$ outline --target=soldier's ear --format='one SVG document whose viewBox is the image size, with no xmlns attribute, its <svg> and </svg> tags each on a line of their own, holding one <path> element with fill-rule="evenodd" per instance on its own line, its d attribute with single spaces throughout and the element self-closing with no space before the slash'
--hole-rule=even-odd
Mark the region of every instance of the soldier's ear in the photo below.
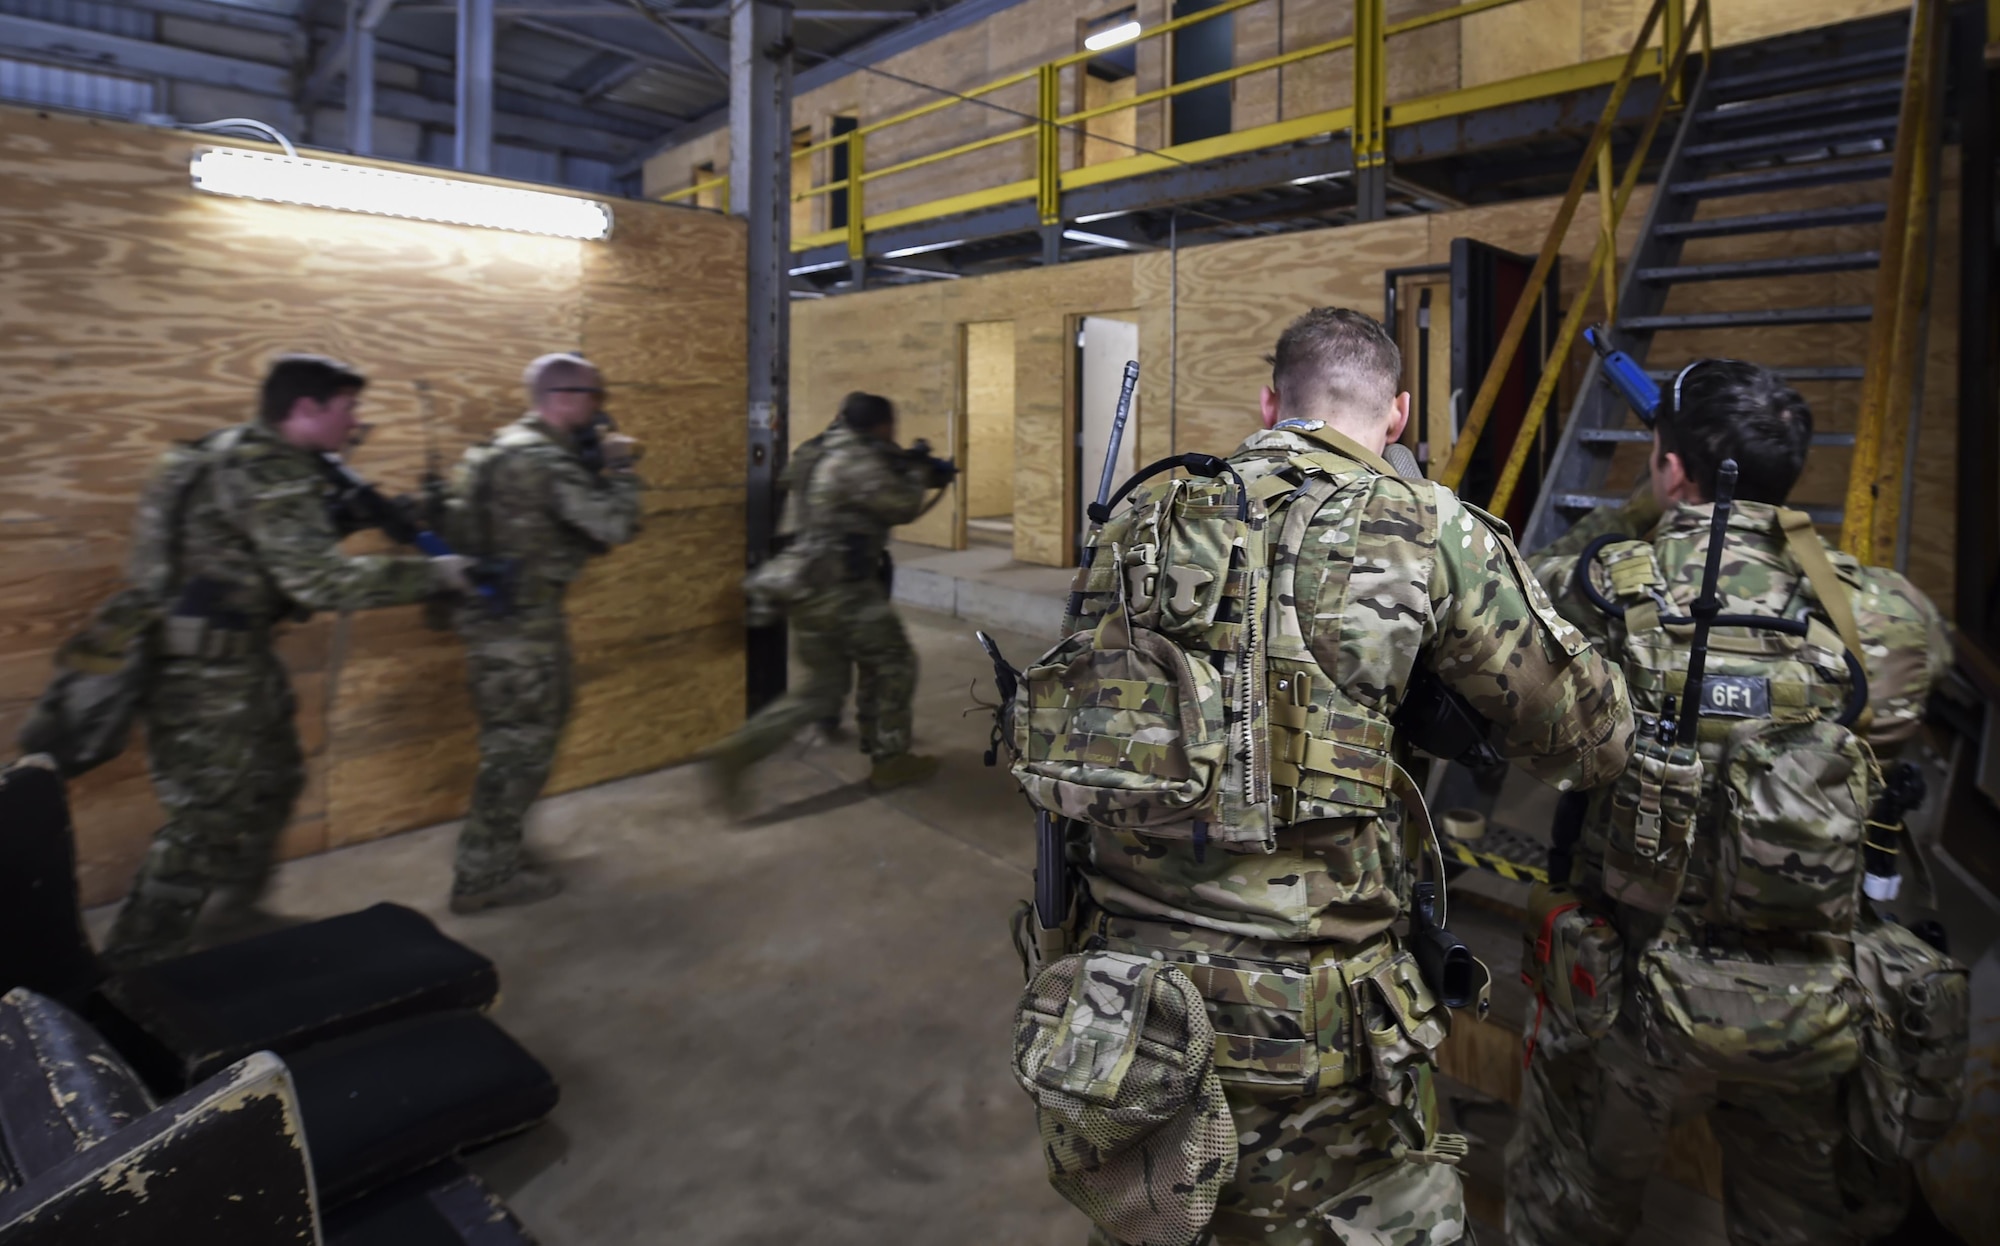
<svg viewBox="0 0 2000 1246">
<path fill-rule="evenodd" d="M 1273 428 L 1279 419 L 1279 400 L 1276 391 L 1267 384 L 1260 391 L 1260 407 L 1263 428 L 1267 430 Z"/>
<path fill-rule="evenodd" d="M 1388 422 L 1385 432 L 1385 445 L 1400 441 L 1407 426 L 1411 412 L 1411 394 L 1405 391 L 1398 394 L 1392 405 Z"/>
</svg>

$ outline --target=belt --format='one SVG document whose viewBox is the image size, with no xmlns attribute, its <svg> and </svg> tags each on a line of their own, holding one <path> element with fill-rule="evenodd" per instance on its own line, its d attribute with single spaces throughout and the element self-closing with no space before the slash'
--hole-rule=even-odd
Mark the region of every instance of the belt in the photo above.
<svg viewBox="0 0 2000 1246">
<path fill-rule="evenodd" d="M 159 651 L 165 657 L 215 660 L 247 657 L 269 648 L 270 634 L 268 626 L 227 627 L 214 618 L 189 615 L 169 615 L 162 623 Z"/>
</svg>

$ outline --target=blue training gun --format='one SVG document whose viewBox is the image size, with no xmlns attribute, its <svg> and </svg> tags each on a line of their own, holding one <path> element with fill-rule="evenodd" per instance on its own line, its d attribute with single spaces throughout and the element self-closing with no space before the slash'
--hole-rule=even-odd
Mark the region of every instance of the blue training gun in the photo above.
<svg viewBox="0 0 2000 1246">
<path fill-rule="evenodd" d="M 1601 326 L 1586 329 L 1583 334 L 1599 357 L 1601 379 L 1623 397 L 1646 427 L 1652 428 L 1660 400 L 1660 390 L 1643 368 L 1626 353 L 1610 345 L 1608 332 Z"/>
</svg>

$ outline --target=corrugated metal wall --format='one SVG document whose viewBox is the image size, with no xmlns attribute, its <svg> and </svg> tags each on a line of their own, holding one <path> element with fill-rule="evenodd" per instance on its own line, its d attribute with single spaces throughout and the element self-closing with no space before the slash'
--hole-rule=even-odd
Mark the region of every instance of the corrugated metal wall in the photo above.
<svg viewBox="0 0 2000 1246">
<path fill-rule="evenodd" d="M 74 26 L 103 33 L 147 40 L 155 38 L 155 19 L 151 12 L 90 0 L 0 0 L 0 13 L 26 18 Z"/>
<path fill-rule="evenodd" d="M 151 82 L 62 68 L 0 57 L 0 100 L 40 107 L 50 107 L 127 117 L 155 111 L 155 85 Z"/>
</svg>

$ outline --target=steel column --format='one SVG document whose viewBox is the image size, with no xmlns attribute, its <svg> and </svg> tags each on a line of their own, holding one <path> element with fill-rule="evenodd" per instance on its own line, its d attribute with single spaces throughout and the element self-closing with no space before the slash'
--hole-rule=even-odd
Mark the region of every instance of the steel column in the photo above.
<svg viewBox="0 0 2000 1246">
<path fill-rule="evenodd" d="M 748 356 L 746 499 L 746 562 L 753 568 L 771 556 L 779 515 L 776 482 L 784 467 L 788 446 L 790 203 L 792 45 L 790 7 L 758 0 L 732 0 L 730 56 L 730 211 L 748 220 L 747 274 Z M 787 684 L 787 635 L 783 623 L 746 630 L 746 704 L 753 711 L 782 694 Z M 858 198 L 850 196 L 850 221 L 860 219 Z"/>
<path fill-rule="evenodd" d="M 455 166 L 468 172 L 489 173 L 492 169 L 495 0 L 459 0 L 457 35 L 455 143 Z"/>
<path fill-rule="evenodd" d="M 365 10 L 377 7 L 362 0 L 351 0 L 348 7 L 346 46 L 347 59 L 345 104 L 348 150 L 357 155 L 373 155 L 373 118 L 375 110 L 375 33 Z"/>
</svg>

